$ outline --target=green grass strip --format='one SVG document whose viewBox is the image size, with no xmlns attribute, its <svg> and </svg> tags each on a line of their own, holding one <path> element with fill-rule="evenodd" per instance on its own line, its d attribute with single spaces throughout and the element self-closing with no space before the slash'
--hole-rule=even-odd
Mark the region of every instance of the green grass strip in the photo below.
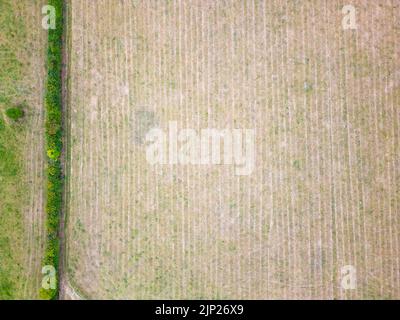
<svg viewBox="0 0 400 320">
<path fill-rule="evenodd" d="M 47 167 L 47 184 L 46 219 L 47 241 L 43 261 L 43 266 L 49 265 L 54 267 L 57 272 L 56 276 L 57 284 L 55 289 L 40 289 L 40 297 L 43 299 L 56 299 L 58 296 L 59 285 L 58 281 L 59 277 L 58 274 L 60 245 L 59 238 L 59 229 L 62 206 L 63 182 L 62 166 L 61 159 L 63 134 L 62 129 L 62 51 L 63 31 L 63 0 L 49 0 L 47 4 L 53 6 L 56 10 L 56 28 L 48 30 L 47 72 L 45 102 L 46 118 L 45 129 L 46 133 Z"/>
</svg>

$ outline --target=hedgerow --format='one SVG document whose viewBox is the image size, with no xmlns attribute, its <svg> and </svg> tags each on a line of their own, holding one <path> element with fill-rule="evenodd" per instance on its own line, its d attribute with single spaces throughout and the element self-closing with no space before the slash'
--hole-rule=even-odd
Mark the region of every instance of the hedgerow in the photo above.
<svg viewBox="0 0 400 320">
<path fill-rule="evenodd" d="M 57 271 L 59 266 L 59 229 L 62 206 L 63 182 L 63 178 L 61 158 L 63 144 L 62 139 L 62 81 L 61 77 L 62 71 L 63 14 L 63 0 L 49 0 L 47 4 L 53 6 L 56 10 L 56 28 L 48 30 L 47 71 L 47 76 L 45 102 L 46 118 L 45 128 L 46 133 L 47 165 L 47 186 L 46 215 L 46 222 L 47 238 L 43 262 L 43 266 L 48 265 L 53 266 Z M 43 299 L 57 299 L 59 286 L 58 281 L 55 289 L 40 289 L 40 297 Z M 58 272 L 56 276 L 58 280 Z"/>
</svg>

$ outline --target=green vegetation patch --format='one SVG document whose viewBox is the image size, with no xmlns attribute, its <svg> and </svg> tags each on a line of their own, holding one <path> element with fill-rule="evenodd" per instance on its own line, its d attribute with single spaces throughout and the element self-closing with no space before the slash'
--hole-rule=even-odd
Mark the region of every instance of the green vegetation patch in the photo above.
<svg viewBox="0 0 400 320">
<path fill-rule="evenodd" d="M 20 107 L 11 107 L 6 110 L 6 115 L 11 119 L 15 121 L 17 121 L 23 118 L 24 114 L 25 114 L 22 108 Z"/>
<path fill-rule="evenodd" d="M 23 194 L 25 194 L 25 188 L 23 182 L 23 160 L 21 146 L 23 135 L 23 128 L 16 128 L 6 123 L 1 114 L 0 117 L 0 199 L 1 197 L 0 206 L 0 300 L 7 299 L 17 299 L 22 297 L 20 290 L 24 273 L 23 264 L 23 242 L 24 228 L 22 210 L 22 203 L 24 203 Z"/>
</svg>

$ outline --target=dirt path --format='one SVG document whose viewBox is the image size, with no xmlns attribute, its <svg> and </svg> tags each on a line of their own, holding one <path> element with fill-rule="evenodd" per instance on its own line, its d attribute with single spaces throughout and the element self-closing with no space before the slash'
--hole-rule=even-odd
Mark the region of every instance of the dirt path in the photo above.
<svg viewBox="0 0 400 320">
<path fill-rule="evenodd" d="M 69 164 L 68 160 L 69 154 L 69 129 L 70 131 L 69 109 L 68 105 L 69 101 L 68 80 L 69 56 L 70 18 L 69 0 L 64 0 L 64 22 L 63 51 L 62 88 L 62 102 L 64 119 L 63 117 L 63 125 L 64 139 L 63 144 L 64 148 L 63 153 L 63 167 L 65 180 L 63 200 L 64 204 L 60 221 L 60 252 L 59 281 L 60 285 L 59 292 L 59 299 L 64 300 L 80 300 L 81 298 L 71 286 L 68 280 L 68 276 L 65 271 L 66 265 L 66 257 L 65 253 L 66 249 L 65 231 L 66 221 L 66 217 L 68 213 L 69 190 L 68 185 L 68 172 Z"/>
</svg>

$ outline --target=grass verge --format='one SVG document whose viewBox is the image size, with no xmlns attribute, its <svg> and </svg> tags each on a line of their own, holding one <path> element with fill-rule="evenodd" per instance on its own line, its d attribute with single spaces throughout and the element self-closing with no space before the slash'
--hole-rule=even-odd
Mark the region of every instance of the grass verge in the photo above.
<svg viewBox="0 0 400 320">
<path fill-rule="evenodd" d="M 26 128 L 26 123 L 23 118 L 19 121 L 11 119 L 8 111 L 23 101 L 22 87 L 24 89 L 24 77 L 27 67 L 22 58 L 28 51 L 26 45 L 27 33 L 25 20 L 18 17 L 16 7 L 11 0 L 0 0 L 0 7 L 0 300 L 11 300 L 24 298 L 24 292 L 22 286 L 26 272 L 24 261 L 25 256 L 24 247 L 24 236 L 26 232 L 23 211 L 26 200 L 27 189 L 24 181 L 25 177 L 24 166 L 24 152 Z"/>
</svg>

